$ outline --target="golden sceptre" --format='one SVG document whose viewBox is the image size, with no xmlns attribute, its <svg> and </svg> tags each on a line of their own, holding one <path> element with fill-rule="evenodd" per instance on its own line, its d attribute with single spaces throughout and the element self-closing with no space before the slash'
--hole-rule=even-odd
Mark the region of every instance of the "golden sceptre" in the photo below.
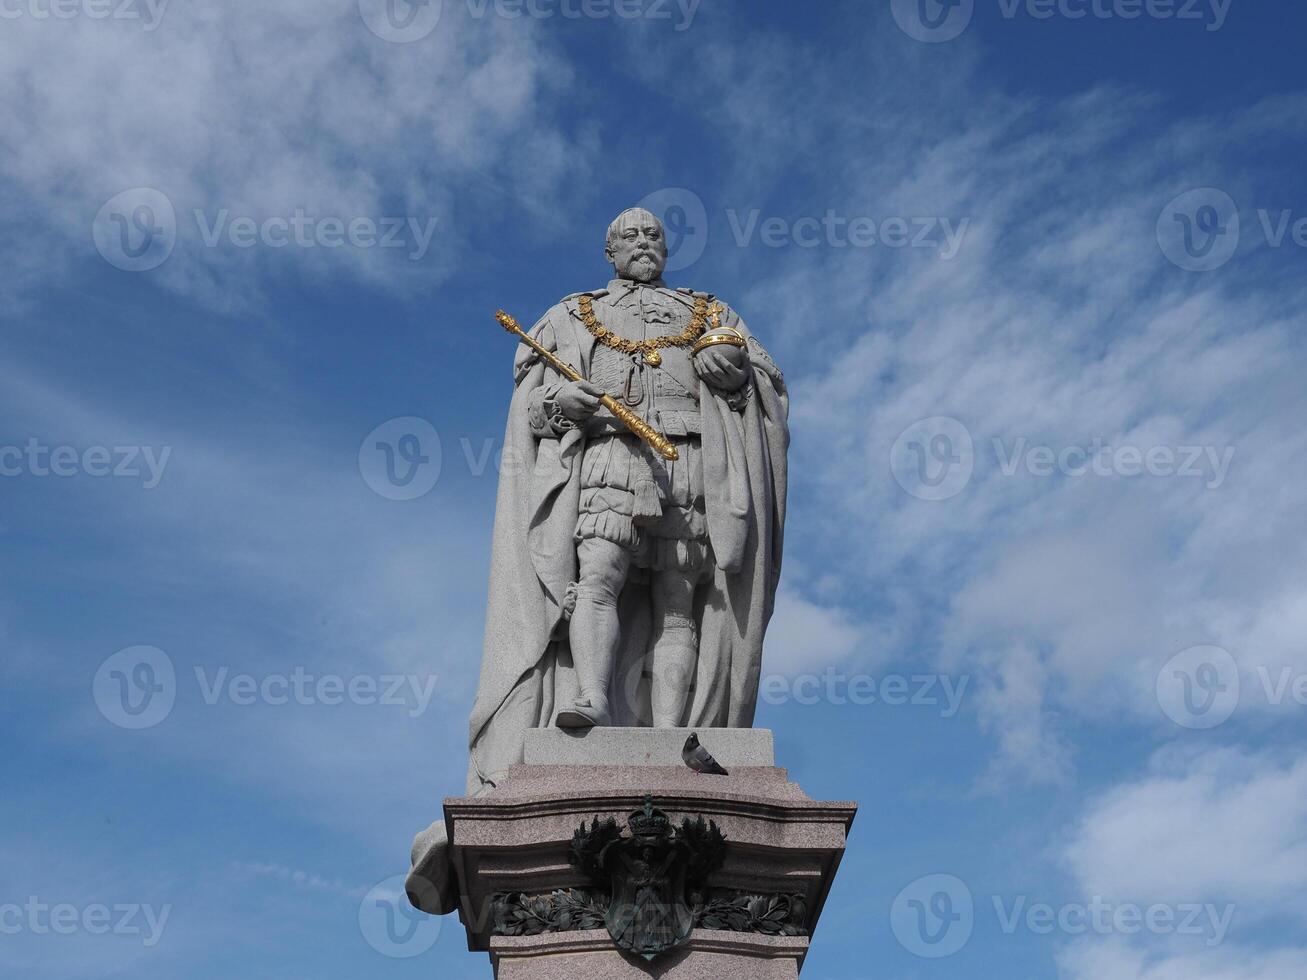
<svg viewBox="0 0 1307 980">
<path fill-rule="evenodd" d="M 668 439 L 651 426 L 637 414 L 608 394 L 603 394 L 600 399 L 601 404 L 605 407 L 632 432 L 664 458 L 668 460 L 677 460 L 679 456 L 677 449 Z M 496 320 L 509 332 L 518 335 L 519 339 L 535 351 L 560 373 L 572 381 L 585 381 L 580 373 L 529 336 L 512 316 L 500 309 L 495 315 Z"/>
</svg>

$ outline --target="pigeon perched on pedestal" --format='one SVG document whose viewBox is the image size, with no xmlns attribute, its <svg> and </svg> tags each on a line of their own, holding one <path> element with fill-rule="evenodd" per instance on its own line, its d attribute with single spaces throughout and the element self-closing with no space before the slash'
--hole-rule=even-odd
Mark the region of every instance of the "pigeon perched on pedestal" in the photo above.
<svg viewBox="0 0 1307 980">
<path fill-rule="evenodd" d="M 683 760 L 687 766 L 696 772 L 709 774 L 728 775 L 728 773 L 700 743 L 696 733 L 691 733 L 687 739 L 682 751 Z"/>
</svg>

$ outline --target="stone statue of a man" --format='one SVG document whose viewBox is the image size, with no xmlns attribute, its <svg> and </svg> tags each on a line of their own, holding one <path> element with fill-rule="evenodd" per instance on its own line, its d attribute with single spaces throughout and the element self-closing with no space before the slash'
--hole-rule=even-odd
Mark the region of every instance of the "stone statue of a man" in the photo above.
<svg viewBox="0 0 1307 980">
<path fill-rule="evenodd" d="M 735 311 L 708 294 L 667 287 L 661 278 L 668 252 L 662 223 L 645 209 L 630 209 L 609 226 L 604 254 L 616 273 L 606 288 L 567 296 L 534 326 L 530 336 L 578 370 L 583 380 L 570 382 L 525 345 L 518 351 L 497 506 L 483 669 L 470 727 L 469 793 L 492 789 L 521 754 L 526 729 L 551 725 L 750 726 L 756 703 L 763 635 L 772 610 L 780 565 L 785 504 L 788 400 L 781 373 Z M 678 454 L 673 462 L 660 457 L 599 403 L 603 393 L 619 399 L 670 440 Z"/>
</svg>

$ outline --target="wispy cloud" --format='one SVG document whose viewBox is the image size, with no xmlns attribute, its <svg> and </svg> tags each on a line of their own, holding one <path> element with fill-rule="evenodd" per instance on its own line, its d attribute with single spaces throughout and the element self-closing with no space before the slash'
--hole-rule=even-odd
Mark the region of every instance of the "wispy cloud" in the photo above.
<svg viewBox="0 0 1307 980">
<path fill-rule="evenodd" d="M 996 737 L 997 756 L 988 780 L 1065 778 L 1075 760 L 1058 719 L 1162 721 L 1152 690 L 1158 669 L 1177 650 L 1200 642 L 1227 644 L 1240 662 L 1301 663 L 1301 653 L 1277 623 L 1307 595 L 1307 534 L 1300 519 L 1307 441 L 1295 420 L 1304 415 L 1302 288 L 1287 260 L 1247 240 L 1232 265 L 1208 275 L 1180 271 L 1165 258 L 1155 231 L 1166 204 L 1187 187 L 1221 184 L 1251 207 L 1263 173 L 1245 148 L 1258 138 L 1303 141 L 1304 101 L 1270 98 L 1239 114 L 1181 115 L 1149 94 L 1111 85 L 1067 97 L 1012 98 L 982 78 L 971 48 L 927 51 L 876 35 L 855 55 L 788 45 L 784 59 L 808 80 L 802 100 L 785 91 L 784 75 L 765 72 L 766 38 L 725 51 L 706 74 L 723 94 L 708 101 L 721 143 L 744 148 L 727 182 L 698 189 L 716 221 L 708 251 L 725 251 L 746 291 L 734 299 L 787 368 L 794 396 L 797 552 L 804 566 L 825 568 L 843 584 L 840 600 L 856 623 L 877 624 L 899 644 L 891 655 L 970 665 L 981 683 L 982 718 Z M 931 215 L 969 221 L 965 242 L 953 259 L 905 247 L 730 247 L 722 212 L 753 207 L 784 217 Z M 896 481 L 891 466 L 898 438 L 913 425 L 939 416 L 955 422 L 969 439 L 969 478 L 944 500 L 922 499 Z M 1171 469 L 1145 472 L 1111 462 L 1121 450 L 1172 453 Z M 1107 452 L 1106 472 L 1057 466 Z M 1271 541 L 1284 561 L 1262 560 Z M 1043 453 L 1055 459 L 1051 473 L 1039 471 Z"/>
<path fill-rule="evenodd" d="M 423 290 L 447 277 L 482 224 L 509 209 L 543 218 L 566 199 L 581 160 L 550 98 L 570 73 L 526 21 L 470 17 L 460 4 L 448 4 L 436 30 L 416 44 L 388 43 L 369 30 L 354 0 L 293 0 L 275 5 L 241 0 L 217 5 L 170 4 L 153 31 L 119 19 L 10 17 L 0 44 L 0 83 L 16 96 L 0 107 L 0 161 L 7 219 L 40 225 L 39 242 L 10 240 L 4 254 L 21 272 L 6 285 L 16 293 L 69 260 L 93 258 L 91 226 L 103 204 L 125 190 L 147 186 L 165 195 L 175 214 L 176 251 L 150 279 L 215 309 L 258 309 L 266 286 L 287 276 L 324 280 L 341 276 L 393 290 Z M 412 238 L 411 218 L 428 238 L 421 262 L 412 260 L 415 249 L 381 247 L 387 231 L 355 238 L 350 222 L 402 218 L 401 235 Z M 297 238 L 282 224 L 265 237 L 263 223 L 294 221 L 298 212 L 316 223 L 340 222 L 320 240 L 312 228 Z M 163 228 L 163 213 L 138 216 L 134 199 L 126 201 L 116 233 L 139 237 L 134 220 Z M 248 220 L 251 245 L 233 223 Z"/>
</svg>

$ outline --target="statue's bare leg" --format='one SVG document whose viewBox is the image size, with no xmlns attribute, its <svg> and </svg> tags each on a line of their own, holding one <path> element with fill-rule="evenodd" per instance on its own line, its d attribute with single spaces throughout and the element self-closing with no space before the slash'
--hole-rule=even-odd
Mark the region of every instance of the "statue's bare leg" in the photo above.
<svg viewBox="0 0 1307 980">
<path fill-rule="evenodd" d="M 652 577 L 653 639 L 650 655 L 652 720 L 655 727 L 677 727 L 682 725 L 698 654 L 693 618 L 695 577 L 687 572 L 673 569 L 654 573 Z"/>
<path fill-rule="evenodd" d="M 556 725 L 567 728 L 583 728 L 608 725 L 610 721 L 608 693 L 620 637 L 617 602 L 626 580 L 631 560 L 630 553 L 619 545 L 601 538 L 585 538 L 578 546 L 579 571 L 575 605 L 569 628 L 569 639 L 580 690 L 576 703 L 559 711 Z"/>
</svg>

